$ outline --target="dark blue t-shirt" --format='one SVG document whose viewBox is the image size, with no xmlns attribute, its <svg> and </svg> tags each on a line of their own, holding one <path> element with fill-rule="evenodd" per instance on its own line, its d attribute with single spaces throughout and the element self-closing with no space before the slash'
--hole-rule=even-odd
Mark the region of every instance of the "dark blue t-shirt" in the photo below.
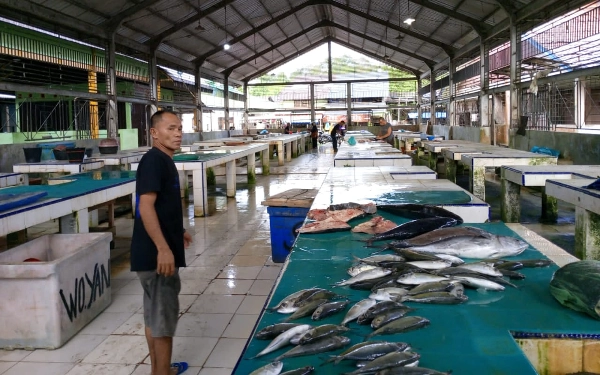
<svg viewBox="0 0 600 375">
<path fill-rule="evenodd" d="M 183 236 L 183 216 L 178 173 L 172 158 L 168 155 L 156 148 L 152 148 L 142 158 L 139 164 L 136 175 L 136 201 L 134 225 L 131 247 L 131 271 L 149 271 L 156 270 L 158 252 L 156 246 L 146 231 L 139 213 L 139 197 L 146 193 L 157 192 L 155 207 L 161 229 L 166 241 L 173 253 L 176 267 L 185 267 L 185 254 Z"/>
</svg>

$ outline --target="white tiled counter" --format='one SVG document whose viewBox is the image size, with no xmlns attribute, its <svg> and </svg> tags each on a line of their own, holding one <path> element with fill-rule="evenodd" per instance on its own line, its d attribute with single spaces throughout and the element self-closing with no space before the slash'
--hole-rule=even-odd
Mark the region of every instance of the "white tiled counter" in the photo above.
<svg viewBox="0 0 600 375">
<path fill-rule="evenodd" d="M 21 185 L 28 185 L 28 178 L 27 174 L 15 173 L 0 173 L 0 188 Z"/>
<path fill-rule="evenodd" d="M 567 180 L 552 180 L 548 179 L 545 184 L 546 194 L 559 200 L 572 204 L 576 207 L 575 240 L 575 255 L 580 259 L 589 259 L 600 260 L 600 225 L 600 191 L 593 189 L 583 188 L 595 180 L 588 179 L 575 178 Z"/>
<path fill-rule="evenodd" d="M 271 149 L 276 147 L 279 167 L 284 165 L 284 154 L 285 156 L 285 161 L 290 162 L 293 157 L 297 157 L 298 149 L 299 148 L 298 144 L 304 139 L 303 135 L 299 134 L 288 134 L 276 135 L 270 134 L 270 136 L 262 139 L 253 140 L 253 143 L 269 144 L 269 155 L 272 155 Z"/>
<path fill-rule="evenodd" d="M 101 160 L 86 159 L 81 163 L 70 163 L 67 161 L 45 161 L 38 163 L 21 163 L 13 165 L 13 171 L 20 173 L 66 173 L 71 174 L 87 172 L 93 170 L 100 169 L 104 166 L 104 162 Z"/>
<path fill-rule="evenodd" d="M 547 195 L 545 191 L 545 184 L 547 179 L 557 180 L 562 179 L 585 178 L 594 179 L 600 176 L 600 165 L 538 165 L 534 166 L 525 165 L 521 166 L 503 166 L 501 171 L 502 195 L 502 204 L 501 208 L 502 220 L 505 222 L 520 222 L 520 190 L 521 186 L 526 186 L 542 187 L 542 211 L 541 216 L 543 222 L 555 222 L 557 218 L 557 205 L 556 198 Z"/>
</svg>

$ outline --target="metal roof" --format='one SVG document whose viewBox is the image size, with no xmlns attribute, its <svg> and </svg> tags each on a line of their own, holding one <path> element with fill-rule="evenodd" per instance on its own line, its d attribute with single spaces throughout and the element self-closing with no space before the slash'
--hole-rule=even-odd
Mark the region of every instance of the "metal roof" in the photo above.
<svg viewBox="0 0 600 375">
<path fill-rule="evenodd" d="M 190 73 L 200 66 L 217 79 L 228 73 L 232 80 L 244 81 L 254 78 L 328 41 L 332 41 L 391 65 L 419 75 L 452 57 L 477 56 L 481 40 L 492 46 L 508 41 L 510 20 L 524 30 L 581 5 L 587 1 L 528 0 L 207 0 L 0 0 L 1 16 L 91 43 L 104 45 L 113 32 L 118 51 L 139 58 L 147 57 L 155 50 L 159 63 Z M 417 20 L 410 26 L 402 22 L 409 16 Z M 222 48 L 226 41 L 232 47 L 226 51 Z"/>
</svg>

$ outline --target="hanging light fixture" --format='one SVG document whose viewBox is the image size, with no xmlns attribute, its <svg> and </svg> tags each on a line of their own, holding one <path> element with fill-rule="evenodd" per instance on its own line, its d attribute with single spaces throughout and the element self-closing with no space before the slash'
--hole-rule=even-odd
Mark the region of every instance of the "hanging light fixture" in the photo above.
<svg viewBox="0 0 600 375">
<path fill-rule="evenodd" d="M 227 29 L 226 31 L 227 23 L 227 5 L 225 5 L 225 14 L 224 29 L 225 39 L 225 43 L 223 46 L 224 50 L 229 50 L 231 47 L 229 43 L 227 41 Z"/>
<path fill-rule="evenodd" d="M 401 26 L 401 19 L 400 0 L 398 0 L 398 25 Z M 400 33 L 396 37 L 397 40 L 402 41 L 404 37 L 404 35 Z"/>
<path fill-rule="evenodd" d="M 408 17 L 402 22 L 410 26 L 411 26 L 413 22 L 417 21 L 416 20 L 416 19 L 410 16 L 410 2 L 411 1 L 407 0 L 407 11 Z"/>
<path fill-rule="evenodd" d="M 202 17 L 201 18 L 200 11 L 200 0 L 198 0 L 198 23 L 196 27 L 195 28 L 196 31 L 205 31 L 206 29 L 201 25 L 200 21 Z"/>
</svg>

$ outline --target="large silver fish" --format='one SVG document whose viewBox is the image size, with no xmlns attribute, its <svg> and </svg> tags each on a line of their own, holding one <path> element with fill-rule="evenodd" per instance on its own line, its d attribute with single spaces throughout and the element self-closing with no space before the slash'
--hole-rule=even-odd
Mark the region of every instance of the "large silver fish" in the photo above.
<svg viewBox="0 0 600 375">
<path fill-rule="evenodd" d="M 297 335 L 305 332 L 312 328 L 312 326 L 304 324 L 306 325 L 301 325 L 291 328 L 277 336 L 268 346 L 255 356 L 255 358 L 272 352 L 289 344 L 292 338 Z"/>
<path fill-rule="evenodd" d="M 407 294 L 408 290 L 404 288 L 392 287 L 388 287 L 382 288 L 376 290 L 369 295 L 369 298 L 374 299 L 378 301 L 394 301 L 398 299 L 398 298 Z"/>
<path fill-rule="evenodd" d="M 480 273 L 486 275 L 502 277 L 502 273 L 498 270 L 490 263 L 478 262 L 473 263 L 467 263 L 457 266 L 457 268 L 469 269 Z"/>
<path fill-rule="evenodd" d="M 273 339 L 274 338 L 293 327 L 301 325 L 297 323 L 277 323 L 279 324 L 270 325 L 262 329 L 255 334 L 255 338 L 261 340 Z"/>
<path fill-rule="evenodd" d="M 432 244 L 454 238 L 468 237 L 466 238 L 479 237 L 488 238 L 494 235 L 489 232 L 478 228 L 467 226 L 459 226 L 455 227 L 450 227 L 437 229 L 409 239 L 397 241 L 392 241 L 389 247 L 398 249 L 403 248 L 414 248 L 418 251 L 419 247 Z"/>
<path fill-rule="evenodd" d="M 382 314 L 377 316 L 372 320 L 371 325 L 372 329 L 378 329 L 387 324 L 393 321 L 404 317 L 411 310 L 405 309 L 397 309 L 395 310 L 388 311 Z"/>
<path fill-rule="evenodd" d="M 408 273 L 398 277 L 396 281 L 399 283 L 407 285 L 419 285 L 428 282 L 436 282 L 441 281 L 448 280 L 446 277 L 442 276 L 433 275 L 425 273 Z"/>
<path fill-rule="evenodd" d="M 529 246 L 528 243 L 513 237 L 492 235 L 488 237 L 456 237 L 434 243 L 429 245 L 414 247 L 413 249 L 423 252 L 448 254 L 465 258 L 481 259 L 490 258 L 496 258 L 508 256 L 514 256 L 520 254 Z"/>
<path fill-rule="evenodd" d="M 349 344 L 351 340 L 349 338 L 341 336 L 332 336 L 309 344 L 296 346 L 296 347 L 281 355 L 274 360 L 278 361 L 285 358 L 317 354 L 335 350 L 343 347 Z"/>
<path fill-rule="evenodd" d="M 457 280 L 464 284 L 473 288 L 479 289 L 483 289 L 497 291 L 501 291 L 505 289 L 505 287 L 493 281 L 481 277 L 469 276 L 456 275 L 452 276 L 452 280 Z"/>
<path fill-rule="evenodd" d="M 357 303 L 353 306 L 350 309 L 344 318 L 341 324 L 343 326 L 352 321 L 356 319 L 365 312 L 371 307 L 375 305 L 378 301 L 371 299 L 367 298 L 367 299 L 362 300 Z"/>
<path fill-rule="evenodd" d="M 299 307 L 297 311 L 292 314 L 292 315 L 285 319 L 286 322 L 304 317 L 310 315 L 312 315 L 315 310 L 321 305 L 329 301 L 326 299 L 319 299 L 307 303 L 303 306 Z"/>
<path fill-rule="evenodd" d="M 410 348 L 407 343 L 399 342 L 373 341 L 366 341 L 352 346 L 337 356 L 333 356 L 324 363 L 334 362 L 335 365 L 344 360 L 371 361 L 391 352 L 397 352 L 409 350 Z"/>
<path fill-rule="evenodd" d="M 352 278 L 353 277 L 365 271 L 377 268 L 377 267 L 378 266 L 370 264 L 362 263 L 351 267 L 347 270 L 348 276 L 349 274 Z"/>
<path fill-rule="evenodd" d="M 284 298 L 276 305 L 272 307 L 267 309 L 269 311 L 273 311 L 277 310 L 283 306 L 284 304 L 288 304 L 290 301 L 292 306 L 294 302 L 295 302 L 297 298 L 307 291 L 321 289 L 319 288 L 311 288 L 307 289 L 304 289 L 293 293 L 289 295 Z"/>
<path fill-rule="evenodd" d="M 264 366 L 250 373 L 250 375 L 278 375 L 280 374 L 282 369 L 283 369 L 283 363 L 280 361 L 275 361 Z"/>
<path fill-rule="evenodd" d="M 457 304 L 462 303 L 468 300 L 467 296 L 463 294 L 454 294 L 450 292 L 429 292 L 410 296 L 403 296 L 401 301 L 406 302 L 428 303 L 431 304 Z"/>
</svg>

